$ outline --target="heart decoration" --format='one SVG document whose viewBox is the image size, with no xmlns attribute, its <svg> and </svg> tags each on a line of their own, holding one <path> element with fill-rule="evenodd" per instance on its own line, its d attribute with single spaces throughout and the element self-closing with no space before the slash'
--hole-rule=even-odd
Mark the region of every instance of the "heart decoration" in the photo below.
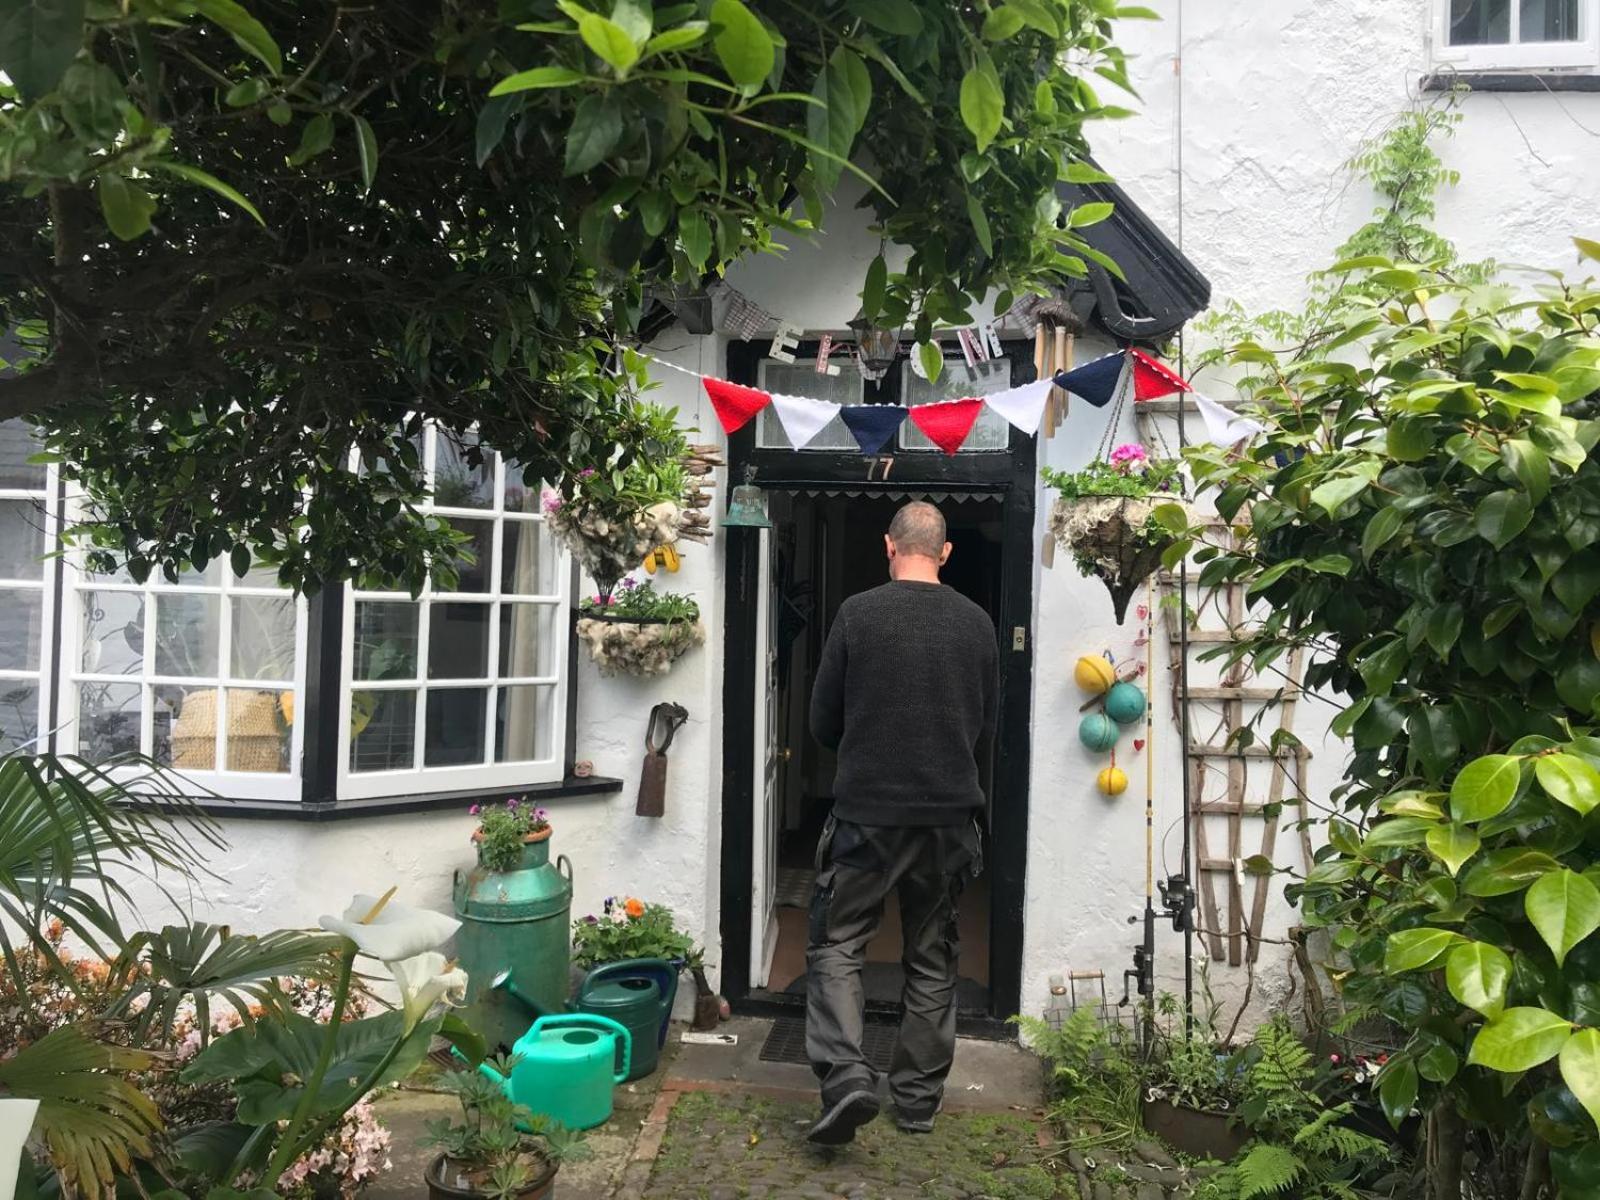
<svg viewBox="0 0 1600 1200">
<path fill-rule="evenodd" d="M 1135 739 L 1133 742 L 1133 746 L 1135 753 L 1141 752 L 1145 745 L 1144 739 Z"/>
</svg>

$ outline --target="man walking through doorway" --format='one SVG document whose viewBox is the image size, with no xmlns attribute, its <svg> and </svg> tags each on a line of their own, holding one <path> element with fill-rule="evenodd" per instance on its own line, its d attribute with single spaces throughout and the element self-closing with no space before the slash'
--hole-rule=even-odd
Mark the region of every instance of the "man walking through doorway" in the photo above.
<svg viewBox="0 0 1600 1200">
<path fill-rule="evenodd" d="M 842 1145 L 879 1113 L 877 1073 L 862 1056 L 864 1001 L 862 974 L 866 947 L 877 931 L 887 894 L 898 892 L 903 933 L 904 1007 L 888 1088 L 898 1125 L 909 1132 L 931 1132 L 955 1050 L 957 950 L 956 904 L 965 876 L 981 871 L 978 817 L 985 802 L 979 767 L 996 726 L 998 660 L 995 629 L 987 613 L 938 579 L 951 550 L 943 517 L 933 504 L 912 501 L 895 513 L 885 540 L 891 582 L 844 600 L 829 634 L 811 697 L 812 736 L 837 753 L 833 811 L 819 843 L 808 947 L 807 1051 L 822 1092 L 822 1115 L 808 1135 L 817 1144 Z"/>
</svg>

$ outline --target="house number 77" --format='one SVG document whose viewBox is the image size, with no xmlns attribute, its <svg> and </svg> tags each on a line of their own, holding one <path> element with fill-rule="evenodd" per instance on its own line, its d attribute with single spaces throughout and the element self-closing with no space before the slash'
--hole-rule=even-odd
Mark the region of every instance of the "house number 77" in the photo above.
<svg viewBox="0 0 1600 1200">
<path fill-rule="evenodd" d="M 868 462 L 867 481 L 873 481 L 875 472 L 882 471 L 877 477 L 883 481 L 888 481 L 894 460 L 892 456 L 874 458 Z"/>
</svg>

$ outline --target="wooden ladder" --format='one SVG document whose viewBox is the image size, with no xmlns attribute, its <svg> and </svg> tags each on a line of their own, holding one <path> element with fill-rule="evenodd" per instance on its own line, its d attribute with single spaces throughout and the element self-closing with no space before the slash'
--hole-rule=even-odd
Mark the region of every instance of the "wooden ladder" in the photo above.
<svg viewBox="0 0 1600 1200">
<path fill-rule="evenodd" d="M 1303 655 L 1298 648 L 1287 657 L 1282 678 L 1259 679 L 1244 661 L 1230 666 L 1214 686 L 1192 685 L 1190 673 L 1198 655 L 1237 642 L 1249 626 L 1244 583 L 1227 583 L 1200 591 L 1197 570 L 1188 571 L 1188 595 L 1180 597 L 1180 573 L 1164 570 L 1158 575 L 1163 621 L 1169 643 L 1174 727 L 1182 732 L 1185 711 L 1190 740 L 1184 751 L 1185 770 L 1189 772 L 1200 933 L 1213 960 L 1236 966 L 1257 961 L 1272 876 L 1258 873 L 1247 900 L 1245 860 L 1256 854 L 1273 861 L 1280 826 L 1291 811 L 1299 815 L 1302 869 L 1311 867 L 1312 845 L 1304 819 L 1309 750 L 1294 739 L 1274 750 L 1272 733 L 1291 732 L 1303 685 Z M 1177 413 L 1177 399 L 1146 401 L 1135 406 L 1136 423 L 1147 446 L 1156 435 L 1155 418 Z M 1263 767 L 1269 771 L 1264 799 L 1252 800 L 1250 784 Z M 1261 823 L 1253 854 L 1246 853 L 1246 823 Z M 1208 526 L 1231 541 L 1233 526 L 1214 516 Z M 1256 724 L 1252 743 L 1242 746 L 1236 734 L 1248 724 Z M 1277 727 L 1267 729 L 1262 710 L 1276 706 Z M 1221 626 L 1205 627 L 1206 611 L 1214 610 Z M 1182 623 L 1188 618 L 1188 657 L 1185 661 Z M 1224 844 L 1212 847 L 1219 835 Z"/>
</svg>

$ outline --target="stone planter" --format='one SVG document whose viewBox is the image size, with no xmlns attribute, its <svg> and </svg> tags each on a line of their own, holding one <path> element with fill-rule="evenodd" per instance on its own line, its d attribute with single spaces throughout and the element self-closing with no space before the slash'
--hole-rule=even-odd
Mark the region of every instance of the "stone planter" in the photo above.
<svg viewBox="0 0 1600 1200">
<path fill-rule="evenodd" d="M 425 1171 L 424 1179 L 428 1189 L 429 1200 L 446 1200 L 484 1198 L 492 1194 L 487 1190 L 481 1190 L 471 1176 L 445 1154 L 441 1154 L 431 1162 Z M 543 1200 L 554 1196 L 554 1184 L 558 1169 L 557 1164 L 536 1151 L 530 1151 L 528 1157 L 534 1158 L 541 1166 L 529 1184 L 515 1193 L 519 1200 Z"/>
<path fill-rule="evenodd" d="M 1200 1110 L 1177 1104 L 1163 1098 L 1141 1100 L 1141 1114 L 1144 1128 L 1175 1149 L 1198 1158 L 1231 1161 L 1242 1149 L 1249 1136 L 1244 1129 L 1230 1124 L 1230 1113 Z"/>
<path fill-rule="evenodd" d="M 1072 554 L 1082 574 L 1100 578 L 1112 596 L 1117 624 L 1124 621 L 1129 600 L 1141 584 L 1160 566 L 1161 556 L 1176 539 L 1151 519 L 1155 509 L 1163 504 L 1181 504 L 1180 498 L 1160 492 L 1147 497 L 1087 496 L 1057 499 L 1048 523 L 1057 543 Z"/>
<path fill-rule="evenodd" d="M 605 675 L 627 674 L 639 677 L 662 676 L 688 650 L 705 642 L 705 631 L 700 620 L 587 616 L 579 620 L 577 630 L 579 638 L 588 648 L 591 659 Z"/>
</svg>

